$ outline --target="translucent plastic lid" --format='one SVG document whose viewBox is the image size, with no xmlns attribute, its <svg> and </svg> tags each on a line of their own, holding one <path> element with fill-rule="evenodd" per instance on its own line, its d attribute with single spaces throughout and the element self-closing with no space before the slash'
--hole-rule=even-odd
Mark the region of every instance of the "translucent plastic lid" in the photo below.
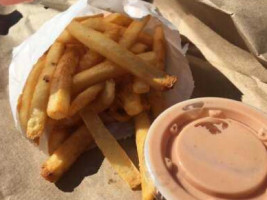
<svg viewBox="0 0 267 200">
<path fill-rule="evenodd" d="M 216 98 L 199 98 L 180 103 L 170 108 L 157 118 L 150 128 L 145 148 L 145 156 L 151 178 L 159 191 L 167 200 L 188 199 L 267 199 L 265 192 L 267 187 L 266 181 L 267 169 L 267 155 L 266 151 L 267 135 L 267 117 L 261 112 L 240 102 L 226 99 Z"/>
</svg>

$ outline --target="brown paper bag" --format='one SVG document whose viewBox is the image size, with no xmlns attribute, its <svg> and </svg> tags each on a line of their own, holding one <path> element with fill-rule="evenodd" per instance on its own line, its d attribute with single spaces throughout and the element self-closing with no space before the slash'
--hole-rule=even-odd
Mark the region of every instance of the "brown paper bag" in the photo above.
<svg viewBox="0 0 267 200">
<path fill-rule="evenodd" d="M 225 39 L 193 15 L 180 1 L 172 0 L 155 0 L 154 3 L 159 9 L 163 16 L 169 20 L 178 27 L 182 35 L 186 36 L 193 44 L 195 44 L 210 64 L 220 71 L 223 74 L 238 88 L 243 95 L 242 97 L 242 101 L 255 107 L 267 112 L 267 71 L 253 55 L 246 51 L 234 45 Z"/>
</svg>

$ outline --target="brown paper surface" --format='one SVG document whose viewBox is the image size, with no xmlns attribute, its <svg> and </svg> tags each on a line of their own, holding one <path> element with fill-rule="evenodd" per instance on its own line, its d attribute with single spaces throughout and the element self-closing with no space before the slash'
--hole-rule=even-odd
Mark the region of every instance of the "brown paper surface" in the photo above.
<svg viewBox="0 0 267 200">
<path fill-rule="evenodd" d="M 234 84 L 240 91 L 243 94 L 242 101 L 255 107 L 267 112 L 267 71 L 253 55 L 246 51 L 234 45 L 222 37 L 197 18 L 177 0 L 167 0 L 163 1 L 159 0 L 155 0 L 154 4 L 159 7 L 160 12 L 176 26 L 177 26 L 181 34 L 185 36 L 194 44 L 195 44 L 210 64 L 218 70 Z M 212 87 L 214 86 L 208 85 L 206 87 Z M 263 36 L 266 40 L 266 36 Z"/>
<path fill-rule="evenodd" d="M 218 33 L 223 37 L 232 43 L 244 49 L 248 49 L 256 56 L 265 64 L 267 64 L 267 22 L 266 24 L 267 16 L 267 4 L 265 0 L 259 0 L 255 1 L 247 0 L 185 0 L 178 0 L 181 2 L 196 16 L 200 19 L 206 24 Z"/>
<path fill-rule="evenodd" d="M 42 1 L 47 6 L 51 7 L 46 10 L 43 5 L 37 4 L 26 4 L 7 7 L 0 7 L 0 14 L 6 14 L 11 12 L 16 9 L 21 12 L 24 17 L 13 27 L 9 31 L 8 36 L 0 36 L 0 117 L 1 115 L 0 125 L 0 200 L 82 200 L 121 200 L 130 199 L 134 200 L 141 199 L 141 191 L 132 191 L 128 186 L 115 172 L 99 150 L 96 148 L 82 155 L 78 160 L 59 182 L 55 184 L 45 181 L 40 175 L 40 165 L 48 158 L 45 154 L 23 137 L 21 133 L 15 128 L 10 109 L 8 97 L 8 67 L 10 63 L 12 48 L 18 45 L 41 26 L 45 22 L 58 13 L 63 7 L 64 9 L 76 1 L 67 1 L 58 1 L 54 10 L 52 7 L 54 1 Z M 135 142 L 132 137 L 121 142 L 122 146 L 135 163 L 137 162 Z"/>
</svg>

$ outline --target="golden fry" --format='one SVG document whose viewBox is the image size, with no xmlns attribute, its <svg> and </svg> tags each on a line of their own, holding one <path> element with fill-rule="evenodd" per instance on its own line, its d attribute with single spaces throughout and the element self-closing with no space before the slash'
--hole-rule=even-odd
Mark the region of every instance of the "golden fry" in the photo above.
<svg viewBox="0 0 267 200">
<path fill-rule="evenodd" d="M 49 133 L 48 144 L 48 151 L 49 155 L 52 155 L 57 148 L 70 136 L 70 133 L 65 129 L 54 129 Z"/>
<path fill-rule="evenodd" d="M 87 20 L 86 20 L 81 23 L 84 26 L 88 28 L 91 28 L 101 32 L 104 32 L 109 30 L 118 29 L 119 31 L 121 30 L 121 26 L 120 26 L 116 24 L 111 23 L 99 18 L 92 18 Z"/>
<path fill-rule="evenodd" d="M 91 28 L 101 32 L 108 31 L 106 30 L 118 29 L 120 30 L 120 34 L 123 35 L 126 30 L 126 27 L 121 26 L 113 23 L 108 22 L 102 19 L 94 18 L 96 19 L 89 19 L 82 22 L 81 24 L 89 28 Z M 138 37 L 138 41 L 147 45 L 150 46 L 153 44 L 153 40 L 152 36 L 144 32 L 141 32 Z"/>
<path fill-rule="evenodd" d="M 129 17 L 123 14 L 119 13 L 112 13 L 110 14 L 104 18 L 104 22 L 105 21 L 117 24 L 123 26 L 128 26 L 133 20 Z"/>
<path fill-rule="evenodd" d="M 98 115 L 89 109 L 86 109 L 81 112 L 82 117 L 95 142 L 114 169 L 119 175 L 120 177 L 128 183 L 131 188 L 136 188 L 140 183 L 140 176 L 139 172 L 125 152 L 114 137 L 112 135 L 106 128 L 102 122 Z"/>
<path fill-rule="evenodd" d="M 104 84 L 100 83 L 92 86 L 91 86 L 81 93 L 72 101 L 69 111 L 69 116 L 73 116 L 75 114 L 91 102 L 92 102 L 103 88 L 104 86 Z"/>
<path fill-rule="evenodd" d="M 161 90 L 171 89 L 177 80 L 177 77 L 168 75 L 164 72 L 159 70 L 152 67 L 147 63 L 129 51 L 122 47 L 117 43 L 107 37 L 101 33 L 89 28 L 87 28 L 77 22 L 73 21 L 67 28 L 73 36 L 88 47 L 96 51 L 108 59 L 129 72 L 143 80 L 149 84 L 156 89 Z"/>
<path fill-rule="evenodd" d="M 122 36 L 122 37 L 119 42 L 119 44 L 123 47 L 127 48 L 128 49 L 137 41 L 138 37 L 138 36 L 150 19 L 150 16 L 146 16 L 146 17 L 139 21 L 138 20 L 134 20 L 126 29 Z"/>
<path fill-rule="evenodd" d="M 115 97 L 115 83 L 113 79 L 112 79 L 105 81 L 105 86 L 99 97 L 100 98 L 95 99 L 90 106 L 96 113 L 98 113 L 102 112 L 108 108 L 113 102 Z"/>
<path fill-rule="evenodd" d="M 83 125 L 77 130 L 56 149 L 56 150 L 48 159 L 42 166 L 41 175 L 47 180 L 51 182 L 56 182 L 70 167 L 77 159 L 93 142 L 93 140 L 85 125 Z"/>
<path fill-rule="evenodd" d="M 122 105 L 127 114 L 131 116 L 134 116 L 142 112 L 143 110 L 143 106 L 142 104 L 140 95 L 133 92 L 132 85 L 131 83 L 128 83 L 124 85 L 123 86 L 119 92 L 118 96 L 122 103 Z"/>
<path fill-rule="evenodd" d="M 76 66 L 78 65 L 79 59 L 79 55 L 77 50 L 76 52 L 76 48 L 72 47 L 71 48 L 67 48 L 60 60 L 57 66 L 51 82 L 50 90 L 50 94 L 47 109 L 47 115 L 53 119 L 57 119 L 57 120 L 65 118 L 69 115 L 68 114 L 70 106 L 71 95 L 72 75 L 74 74 Z"/>
<path fill-rule="evenodd" d="M 153 38 L 153 50 L 156 54 L 158 62 L 157 64 L 157 68 L 161 70 L 164 70 L 165 68 L 165 63 L 166 47 L 164 33 L 163 27 L 162 26 L 159 26 L 155 27 Z"/>
<path fill-rule="evenodd" d="M 47 118 L 47 114 L 46 112 L 49 95 L 49 93 L 51 82 L 54 72 L 59 60 L 62 55 L 64 51 L 64 45 L 61 43 L 57 43 L 57 42 L 53 44 L 48 52 L 46 59 L 45 66 L 38 80 L 38 82 L 34 91 L 32 100 L 31 105 L 30 113 L 30 117 L 27 124 L 27 137 L 33 139 L 34 139 L 40 136 L 43 132 Z"/>
<path fill-rule="evenodd" d="M 73 92 L 76 94 L 80 92 L 86 88 L 92 85 L 109 79 L 118 77 L 127 73 L 125 70 L 117 66 L 111 62 L 109 61 L 105 61 L 89 69 L 83 71 L 77 74 L 73 77 Z M 156 59 L 155 56 L 154 52 L 145 52 L 147 53 L 138 54 L 138 58 L 139 57 L 149 63 L 154 63 Z"/>
<path fill-rule="evenodd" d="M 79 65 L 79 69 L 76 71 L 80 72 L 93 66 L 97 64 L 98 64 L 104 60 L 104 57 L 98 53 L 90 49 L 82 58 Z M 104 34 L 108 37 L 115 41 L 117 41 L 118 40 L 120 36 L 119 33 L 119 29 L 117 29 L 113 28 L 115 29 L 106 30 Z"/>
<path fill-rule="evenodd" d="M 66 43 L 64 44 L 69 43 L 79 43 L 79 41 L 77 40 L 65 29 L 59 36 L 57 39 L 57 42 Z M 103 14 L 96 14 L 98 15 L 87 16 L 81 17 L 77 17 L 73 19 L 78 22 L 82 22 L 82 21 L 95 18 L 100 18 L 100 20 L 103 16 Z"/>
<path fill-rule="evenodd" d="M 56 41 L 58 42 L 65 43 L 75 43 L 73 44 L 77 43 L 76 44 L 80 42 L 74 38 L 67 30 L 64 30 L 59 36 Z"/>
<path fill-rule="evenodd" d="M 136 142 L 137 150 L 139 161 L 139 166 L 141 177 L 142 196 L 142 200 L 152 200 L 154 199 L 155 189 L 152 182 L 151 182 L 147 176 L 147 169 L 145 164 L 144 155 L 144 150 L 145 140 L 147 136 L 148 131 L 150 127 L 150 122 L 148 114 L 144 112 L 135 117 L 135 122 Z"/>
<path fill-rule="evenodd" d="M 88 50 L 86 54 L 84 54 L 84 55 L 81 59 L 79 63 L 79 68 L 78 66 L 77 72 L 80 72 L 93 66 L 97 64 L 98 64 L 104 60 L 104 57 L 100 55 L 100 54 L 92 50 Z"/>
<path fill-rule="evenodd" d="M 147 51 L 148 50 L 148 46 L 145 44 L 138 42 L 139 43 L 135 43 L 130 49 L 130 51 L 134 53 L 135 54 L 139 54 Z"/>
<path fill-rule="evenodd" d="M 30 73 L 24 86 L 23 91 L 18 104 L 17 111 L 18 109 L 20 123 L 23 130 L 24 131 L 26 131 L 27 127 L 27 123 L 29 118 L 31 102 L 33 96 L 34 90 L 38 81 L 38 79 L 44 67 L 45 63 L 45 56 L 42 56 L 37 62 L 34 66 Z"/>
<path fill-rule="evenodd" d="M 73 19 L 76 21 L 81 22 L 90 18 L 102 18 L 104 15 L 101 13 L 99 14 L 86 16 L 76 17 Z"/>
<path fill-rule="evenodd" d="M 153 51 L 155 52 L 157 59 L 157 64 L 155 65 L 158 69 L 163 70 L 164 70 L 165 66 L 166 47 L 164 35 L 164 31 L 162 26 L 157 26 L 154 31 L 153 40 Z M 165 108 L 164 96 L 163 95 L 160 91 L 151 90 L 151 91 L 148 95 L 148 100 L 151 106 L 152 112 L 154 117 L 156 118 Z"/>
</svg>

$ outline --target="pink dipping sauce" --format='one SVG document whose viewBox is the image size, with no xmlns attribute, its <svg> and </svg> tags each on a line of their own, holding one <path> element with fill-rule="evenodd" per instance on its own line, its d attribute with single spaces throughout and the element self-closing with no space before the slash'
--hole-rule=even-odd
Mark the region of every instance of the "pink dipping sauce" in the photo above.
<svg viewBox="0 0 267 200">
<path fill-rule="evenodd" d="M 267 154 L 266 150 L 267 140 L 267 116 L 261 112 L 240 102 L 221 98 L 199 98 L 182 102 L 175 105 L 163 112 L 154 122 L 149 130 L 145 146 L 145 158 L 148 169 L 149 176 L 157 189 L 159 194 L 167 200 L 187 200 L 199 199 L 203 200 L 220 199 L 255 199 L 260 200 L 267 199 L 266 188 L 267 190 Z"/>
</svg>

